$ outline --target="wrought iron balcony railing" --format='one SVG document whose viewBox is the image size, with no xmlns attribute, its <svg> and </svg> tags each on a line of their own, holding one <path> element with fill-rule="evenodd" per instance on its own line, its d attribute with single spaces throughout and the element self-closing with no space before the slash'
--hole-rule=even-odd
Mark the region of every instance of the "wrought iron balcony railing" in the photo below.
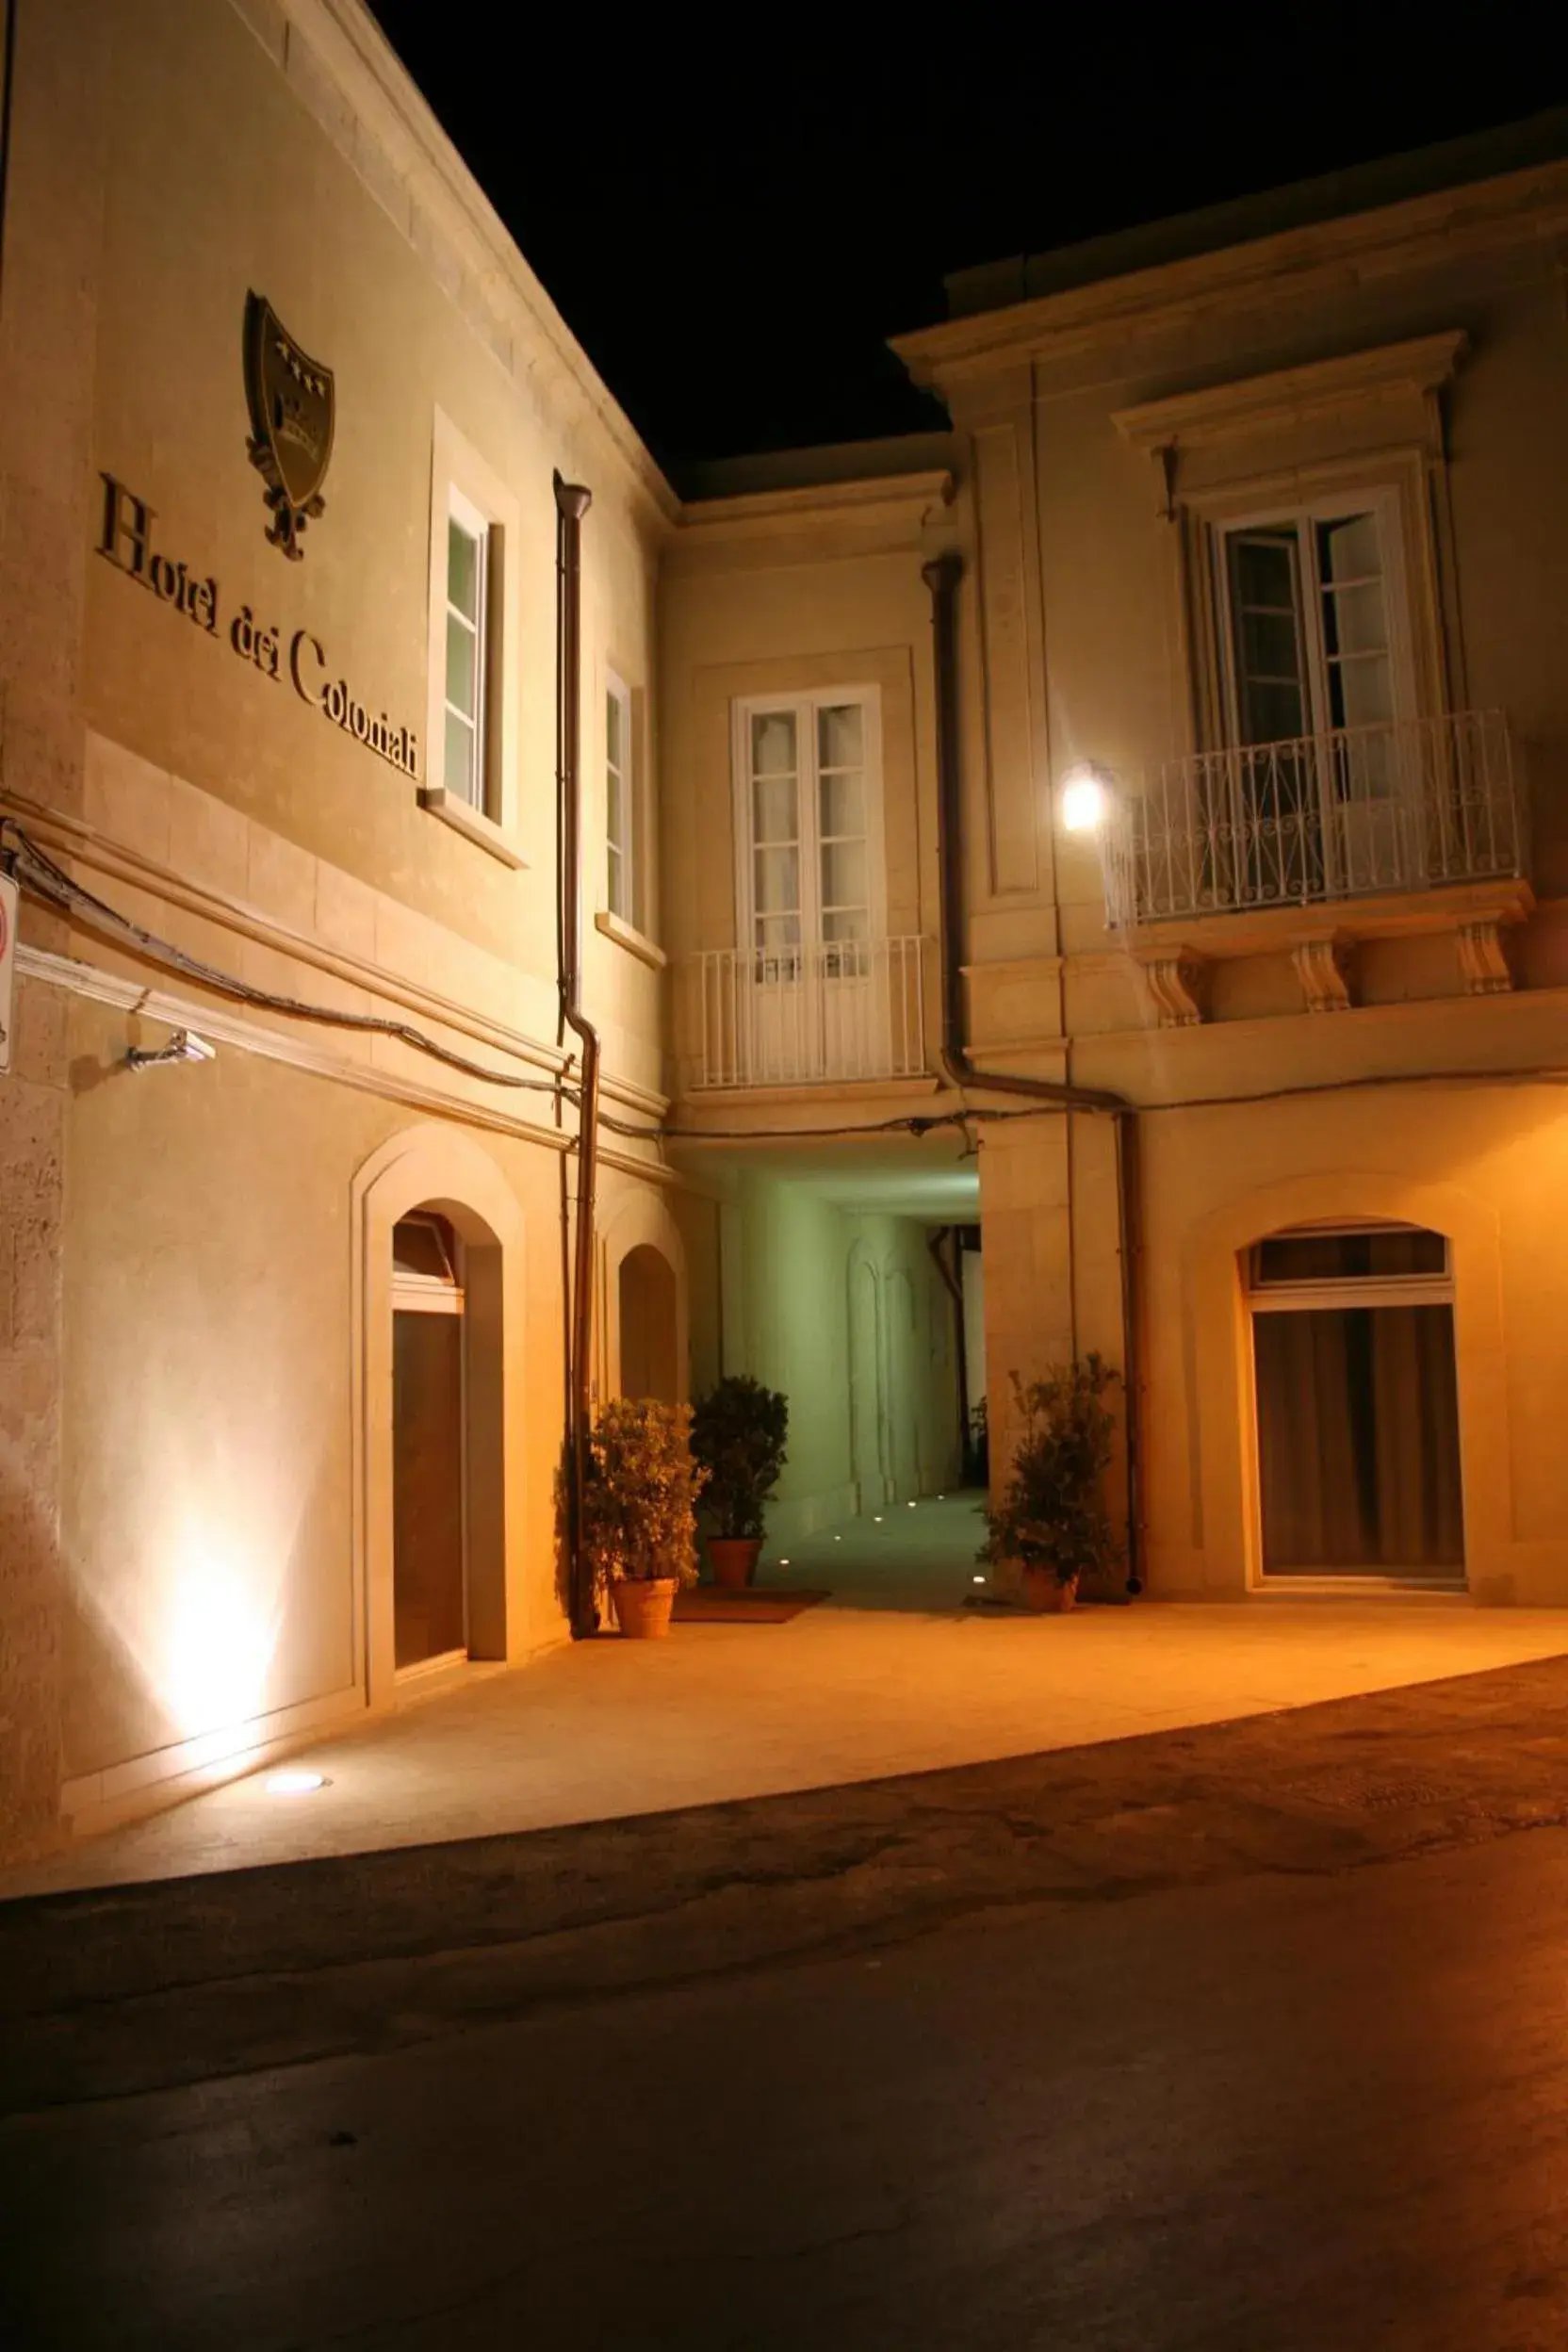
<svg viewBox="0 0 1568 2352">
<path fill-rule="evenodd" d="M 1311 904 L 1523 874 L 1527 847 L 1523 800 L 1515 780 L 1511 742 L 1503 713 L 1457 713 L 1204 753 L 1168 763 L 1148 793 L 1123 803 L 1103 841 L 1108 915 L 1117 929 L 1222 912 Z"/>
<path fill-rule="evenodd" d="M 919 1075 L 926 1068 L 923 1004 L 923 940 L 916 935 L 793 947 L 776 952 L 724 950 L 705 952 L 693 961 L 698 1002 L 697 1057 L 692 1084 L 701 1089 L 882 1079 Z"/>
</svg>

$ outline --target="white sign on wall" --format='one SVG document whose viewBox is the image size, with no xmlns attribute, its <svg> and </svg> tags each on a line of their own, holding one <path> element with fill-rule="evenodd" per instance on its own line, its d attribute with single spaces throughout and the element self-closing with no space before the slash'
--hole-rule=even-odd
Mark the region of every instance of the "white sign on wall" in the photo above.
<svg viewBox="0 0 1568 2352">
<path fill-rule="evenodd" d="M 18 888 L 10 878 L 0 874 L 0 1074 L 10 1068 L 15 995 L 15 976 L 19 896 Z"/>
</svg>

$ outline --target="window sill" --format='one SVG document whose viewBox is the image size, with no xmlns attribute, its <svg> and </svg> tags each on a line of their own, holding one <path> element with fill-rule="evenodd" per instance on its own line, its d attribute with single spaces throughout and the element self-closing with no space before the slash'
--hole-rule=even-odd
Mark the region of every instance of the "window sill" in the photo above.
<svg viewBox="0 0 1568 2352">
<path fill-rule="evenodd" d="M 608 910 L 601 909 L 595 914 L 595 925 L 599 932 L 652 969 L 663 970 L 668 962 L 664 952 L 634 927 Z"/>
<path fill-rule="evenodd" d="M 437 787 L 422 787 L 419 792 L 420 806 L 511 869 L 526 870 L 530 863 L 512 839 L 499 825 L 456 794 Z"/>
</svg>

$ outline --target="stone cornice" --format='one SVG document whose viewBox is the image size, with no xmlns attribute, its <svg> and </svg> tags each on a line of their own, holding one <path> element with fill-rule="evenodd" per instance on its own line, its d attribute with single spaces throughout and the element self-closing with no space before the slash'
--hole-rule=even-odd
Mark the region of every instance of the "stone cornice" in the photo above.
<svg viewBox="0 0 1568 2352">
<path fill-rule="evenodd" d="M 886 537 L 895 544 L 917 545 L 921 527 L 932 509 L 949 504 L 954 495 L 954 478 L 945 468 L 773 490 L 687 502 L 680 511 L 678 543 L 692 547 L 838 533 L 860 541 L 869 532 Z"/>
<path fill-rule="evenodd" d="M 229 0 L 316 120 L 527 399 L 586 430 L 617 462 L 649 521 L 670 526 L 679 509 L 677 496 L 587 356 L 361 0 Z"/>
<path fill-rule="evenodd" d="M 1451 377 L 1468 344 L 1464 333 L 1455 331 L 1364 351 L 1274 373 L 1224 384 L 1116 412 L 1112 420 L 1127 442 L 1145 451 L 1191 447 L 1238 438 L 1390 398 L 1422 397 L 1442 387 Z"/>
<path fill-rule="evenodd" d="M 1119 346 L 1239 311 L 1279 308 L 1364 281 L 1416 270 L 1511 243 L 1549 242 L 1568 230 L 1568 162 L 1544 165 L 1254 240 L 961 318 L 895 338 L 891 346 L 917 383 L 938 388 L 1031 359 L 1084 351 L 1102 343 Z"/>
</svg>

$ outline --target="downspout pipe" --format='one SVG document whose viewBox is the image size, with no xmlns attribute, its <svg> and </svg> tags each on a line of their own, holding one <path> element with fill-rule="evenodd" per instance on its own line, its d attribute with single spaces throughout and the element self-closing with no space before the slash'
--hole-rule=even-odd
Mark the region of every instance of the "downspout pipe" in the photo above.
<svg viewBox="0 0 1568 2352">
<path fill-rule="evenodd" d="M 553 487 L 557 513 L 557 778 L 560 822 L 560 1016 L 580 1045 L 577 1200 L 566 1346 L 569 1604 L 573 1634 L 581 1639 L 597 1630 L 596 1606 L 583 1544 L 585 1486 L 589 1453 L 600 1047 L 596 1029 L 583 1013 L 581 1000 L 580 616 L 580 531 L 592 493 L 555 475 Z"/>
<path fill-rule="evenodd" d="M 946 1076 L 962 1092 L 973 1088 L 1021 1097 L 1050 1107 L 1106 1114 L 1115 1120 L 1119 1230 L 1121 1279 L 1128 1565 L 1127 1589 L 1135 1594 L 1143 1589 L 1143 1546 L 1141 1316 L 1142 1264 L 1137 1119 L 1134 1106 L 1123 1097 L 1108 1091 L 977 1068 L 965 1044 L 962 964 L 964 867 L 958 719 L 957 591 L 963 573 L 963 557 L 950 549 L 923 566 L 923 579 L 931 596 L 936 690 L 941 1065 Z"/>
</svg>

